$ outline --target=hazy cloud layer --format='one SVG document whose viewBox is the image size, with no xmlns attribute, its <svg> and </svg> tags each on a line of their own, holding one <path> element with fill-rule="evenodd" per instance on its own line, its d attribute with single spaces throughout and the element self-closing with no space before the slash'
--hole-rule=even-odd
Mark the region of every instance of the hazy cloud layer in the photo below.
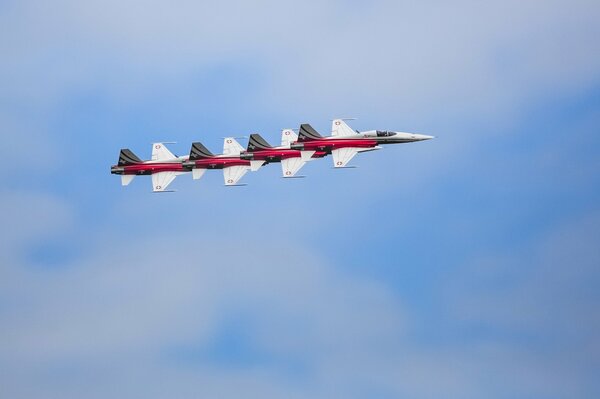
<svg viewBox="0 0 600 399">
<path fill-rule="evenodd" d="M 20 2 L 0 4 L 0 123 L 4 134 L 0 230 L 0 396 L 17 397 L 324 397 L 533 397 L 548 398 L 597 397 L 598 344 L 598 212 L 600 167 L 597 150 L 600 8 L 593 2 L 426 3 L 288 2 Z M 258 130 L 275 143 L 279 129 L 309 121 L 325 134 L 332 116 L 359 116 L 353 127 L 414 130 L 439 136 L 434 141 L 394 147 L 356 157 L 357 170 L 331 171 L 330 159 L 305 166 L 306 179 L 282 182 L 277 164 L 245 177 L 248 187 L 225 189 L 219 172 L 210 170 L 199 183 L 183 175 L 172 186 L 180 191 L 172 195 L 149 195 L 149 181 L 140 176 L 126 189 L 107 170 L 122 145 L 146 158 L 151 140 L 177 140 L 174 150 L 183 154 L 191 141 L 200 139 L 217 152 L 225 134 L 243 135 Z"/>
</svg>

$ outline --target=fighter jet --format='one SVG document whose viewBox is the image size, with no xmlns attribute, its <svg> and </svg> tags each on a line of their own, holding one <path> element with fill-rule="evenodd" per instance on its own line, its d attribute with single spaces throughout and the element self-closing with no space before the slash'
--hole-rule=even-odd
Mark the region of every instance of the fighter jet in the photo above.
<svg viewBox="0 0 600 399">
<path fill-rule="evenodd" d="M 121 149 L 118 164 L 111 166 L 111 174 L 116 174 L 121 175 L 121 184 L 125 186 L 129 185 L 136 175 L 152 175 L 152 182 L 153 192 L 165 192 L 170 183 L 179 175 L 190 171 L 184 168 L 182 164 L 187 158 L 187 156 L 178 157 L 172 153 L 165 147 L 164 143 L 152 143 L 152 156 L 151 160 L 144 161 L 137 157 L 130 149 Z"/>
<path fill-rule="evenodd" d="M 271 146 L 264 138 L 258 134 L 251 134 L 248 145 L 247 150 L 240 154 L 240 158 L 251 161 L 251 170 L 256 170 L 264 164 L 269 163 L 280 162 L 282 167 L 282 174 L 283 178 L 300 177 L 295 175 L 305 164 L 309 160 L 326 156 L 327 152 L 310 150 L 308 151 L 291 150 L 289 146 L 299 138 L 292 129 L 284 129 L 282 132 L 282 139 L 281 146 L 275 147 Z"/>
<path fill-rule="evenodd" d="M 404 143 L 427 140 L 433 138 L 432 136 L 411 133 L 388 131 L 373 130 L 361 132 L 352 129 L 341 119 L 334 119 L 332 125 L 332 135 L 327 137 L 322 137 L 310 124 L 303 124 L 301 125 L 297 141 L 291 144 L 291 149 L 295 149 L 301 151 L 320 151 L 332 154 L 333 162 L 335 168 L 345 168 L 348 163 L 357 153 L 381 149 L 380 144 L 387 144 Z"/>
<path fill-rule="evenodd" d="M 251 167 L 251 162 L 240 158 L 240 154 L 244 148 L 232 137 L 227 137 L 224 139 L 223 154 L 217 155 L 212 154 L 202 143 L 196 142 L 192 144 L 189 157 L 182 165 L 192 171 L 193 179 L 199 179 L 203 176 L 207 169 L 223 169 L 224 182 L 226 186 L 235 186 L 240 179 L 244 176 Z"/>
</svg>

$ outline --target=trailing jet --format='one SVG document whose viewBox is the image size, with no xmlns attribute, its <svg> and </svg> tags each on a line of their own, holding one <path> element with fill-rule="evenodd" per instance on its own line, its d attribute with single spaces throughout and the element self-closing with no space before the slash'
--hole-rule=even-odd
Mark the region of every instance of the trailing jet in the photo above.
<svg viewBox="0 0 600 399">
<path fill-rule="evenodd" d="M 251 168 L 254 172 L 263 165 L 267 163 L 280 162 L 282 167 L 282 176 L 285 178 L 295 177 L 296 174 L 304 165 L 308 161 L 315 158 L 319 158 L 327 155 L 327 153 L 322 151 L 302 151 L 290 149 L 290 145 L 298 138 L 292 129 L 284 129 L 282 132 L 282 141 L 281 146 L 275 147 L 271 146 L 264 138 L 258 134 L 251 134 L 248 145 L 247 150 L 240 154 L 240 158 L 251 161 Z"/>
<path fill-rule="evenodd" d="M 399 132 L 373 130 L 362 132 L 355 131 L 346 124 L 344 120 L 340 119 L 335 119 L 332 124 L 332 135 L 327 137 L 322 136 L 309 124 L 303 124 L 301 125 L 297 141 L 291 144 L 291 148 L 301 151 L 318 151 L 332 154 L 334 167 L 339 168 L 347 167 L 348 163 L 357 153 L 381 149 L 380 144 L 387 144 L 404 143 L 427 140 L 433 138 L 433 136 L 418 134 Z"/>
<path fill-rule="evenodd" d="M 199 179 L 203 176 L 207 169 L 223 169 L 224 182 L 226 186 L 234 186 L 247 172 L 251 167 L 251 162 L 240 158 L 240 154 L 244 149 L 233 137 L 228 137 L 224 139 L 223 155 L 213 155 L 202 143 L 196 142 L 192 144 L 189 157 L 183 164 L 183 167 L 187 168 L 192 171 L 193 179 Z"/>
<path fill-rule="evenodd" d="M 152 143 L 152 156 L 151 160 L 144 161 L 137 157 L 130 149 L 121 149 L 118 164 L 111 167 L 111 174 L 116 174 L 121 175 L 121 182 L 123 186 L 129 185 L 136 175 L 152 175 L 152 182 L 153 192 L 165 192 L 170 183 L 179 175 L 190 171 L 183 167 L 182 163 L 187 159 L 187 156 L 179 157 L 170 152 L 163 143 Z"/>
</svg>

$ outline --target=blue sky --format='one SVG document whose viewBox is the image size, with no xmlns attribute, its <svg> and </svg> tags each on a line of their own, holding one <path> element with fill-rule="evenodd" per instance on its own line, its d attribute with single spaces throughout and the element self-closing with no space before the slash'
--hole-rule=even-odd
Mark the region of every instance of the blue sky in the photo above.
<svg viewBox="0 0 600 399">
<path fill-rule="evenodd" d="M 587 1 L 421 2 L 218 2 L 72 2 L 7 1 L 0 3 L 0 121 L 5 142 L 0 241 L 0 395 L 13 398 L 146 397 L 432 398 L 436 397 L 547 398 L 598 397 L 600 360 L 599 321 L 600 127 L 600 6 Z M 176 141 L 170 148 L 181 155 L 198 139 L 218 153 L 225 135 L 241 136 L 256 132 L 277 143 L 281 129 L 309 122 L 325 134 L 333 117 L 358 117 L 351 125 L 360 130 L 378 128 L 436 135 L 436 139 L 359 155 L 352 161 L 356 169 L 332 170 L 330 159 L 309 163 L 303 170 L 307 179 L 282 180 L 276 164 L 244 177 L 245 188 L 223 188 L 221 174 L 208 172 L 200 182 L 183 175 L 173 183 L 176 194 L 151 195 L 149 179 L 138 178 L 126 189 L 108 171 L 123 146 L 146 158 L 153 140 Z"/>
</svg>

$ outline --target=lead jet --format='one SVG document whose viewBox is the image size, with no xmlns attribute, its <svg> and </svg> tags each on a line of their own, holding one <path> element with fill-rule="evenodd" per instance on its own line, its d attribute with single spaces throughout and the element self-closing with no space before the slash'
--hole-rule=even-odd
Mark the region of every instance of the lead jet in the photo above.
<svg viewBox="0 0 600 399">
<path fill-rule="evenodd" d="M 231 186 L 238 185 L 237 183 L 247 172 L 251 167 L 251 162 L 240 158 L 240 154 L 244 149 L 233 137 L 227 137 L 224 139 L 223 154 L 217 155 L 212 154 L 202 143 L 196 142 L 192 144 L 189 157 L 183 164 L 183 167 L 187 168 L 192 171 L 192 175 L 195 180 L 199 179 L 203 176 L 207 169 L 222 169 L 224 178 L 225 186 Z"/>
<path fill-rule="evenodd" d="M 111 166 L 111 174 L 116 174 L 121 175 L 121 184 L 125 186 L 129 185 L 136 175 L 152 175 L 152 182 L 153 192 L 165 192 L 169 184 L 179 175 L 190 171 L 183 166 L 183 161 L 187 160 L 187 156 L 178 157 L 169 151 L 163 143 L 152 143 L 152 159 L 144 161 L 137 157 L 130 149 L 121 149 L 118 164 Z"/>
<path fill-rule="evenodd" d="M 372 130 L 363 132 L 356 131 L 351 128 L 341 119 L 335 119 L 332 124 L 332 135 L 327 137 L 322 136 L 309 124 L 303 124 L 301 125 L 297 141 L 291 144 L 291 148 L 302 151 L 318 151 L 325 152 L 332 155 L 334 168 L 345 168 L 348 163 L 357 153 L 381 149 L 380 144 L 387 144 L 404 143 L 427 140 L 433 138 L 433 136 L 419 134 L 400 132 Z"/>
<path fill-rule="evenodd" d="M 304 166 L 306 162 L 312 159 L 326 156 L 327 152 L 310 150 L 306 151 L 293 150 L 289 147 L 298 138 L 294 131 L 290 129 L 284 129 L 282 132 L 282 141 L 281 146 L 273 147 L 259 134 L 251 134 L 248 145 L 247 150 L 240 154 L 240 158 L 251 161 L 251 170 L 256 170 L 264 164 L 269 163 L 280 162 L 282 167 L 282 176 L 285 178 L 295 177 L 296 173 Z"/>
</svg>

